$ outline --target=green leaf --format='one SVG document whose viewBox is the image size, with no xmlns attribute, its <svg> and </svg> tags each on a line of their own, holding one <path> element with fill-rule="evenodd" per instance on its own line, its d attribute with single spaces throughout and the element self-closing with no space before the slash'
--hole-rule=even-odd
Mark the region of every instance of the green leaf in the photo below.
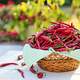
<svg viewBox="0 0 80 80">
<path fill-rule="evenodd" d="M 25 40 L 27 36 L 25 30 L 23 33 L 22 31 L 19 35 L 19 39 L 21 40 Z"/>
</svg>

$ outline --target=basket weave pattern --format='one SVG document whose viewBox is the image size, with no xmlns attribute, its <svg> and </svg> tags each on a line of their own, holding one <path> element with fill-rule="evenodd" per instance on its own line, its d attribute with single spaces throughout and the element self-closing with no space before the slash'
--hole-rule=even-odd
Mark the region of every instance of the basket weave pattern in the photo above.
<svg viewBox="0 0 80 80">
<path fill-rule="evenodd" d="M 40 67 L 41 68 L 44 70 L 51 72 L 63 72 L 72 71 L 78 68 L 79 64 L 79 61 L 76 60 L 68 57 L 65 59 L 66 58 L 61 59 L 57 59 L 51 60 L 51 59 L 49 56 L 48 58 L 44 58 L 38 61 L 38 64 Z M 53 56 L 55 55 L 53 54 L 52 54 Z M 49 57 L 50 59 L 48 59 Z M 58 54 L 58 56 L 59 56 L 59 55 Z"/>
</svg>

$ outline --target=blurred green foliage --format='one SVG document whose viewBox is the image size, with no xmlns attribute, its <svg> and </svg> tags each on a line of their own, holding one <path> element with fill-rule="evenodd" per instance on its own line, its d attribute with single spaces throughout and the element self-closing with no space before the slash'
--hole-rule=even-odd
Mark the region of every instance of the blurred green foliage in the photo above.
<svg viewBox="0 0 80 80">
<path fill-rule="evenodd" d="M 14 37 L 13 38 L 9 36 L 6 36 L 6 38 L 4 36 L 0 36 L 0 39 L 1 39 L 1 37 L 2 37 L 2 39 L 4 39 L 4 40 L 11 40 L 11 39 L 14 39 L 14 40 L 25 40 L 27 37 L 28 32 L 32 32 L 34 33 L 42 30 L 42 29 L 44 29 L 44 28 L 48 28 L 50 24 L 51 25 L 52 23 L 51 22 L 55 22 L 56 21 L 70 22 L 70 18 L 71 18 L 72 14 L 69 15 L 68 13 L 64 12 L 61 7 L 63 7 L 64 5 L 66 5 L 66 1 L 70 2 L 70 3 L 67 3 L 67 4 L 71 4 L 71 7 L 74 10 L 74 6 L 75 8 L 79 8 L 80 5 L 80 0 L 14 0 L 16 3 L 20 3 L 20 4 L 17 5 L 13 5 L 12 6 L 10 5 L 0 9 L 0 31 L 3 31 L 3 32 L 11 32 L 11 35 L 14 32 L 18 33 L 18 35 L 15 38 Z M 78 11 L 77 15 L 79 17 L 80 20 L 80 17 L 79 16 L 80 14 L 79 14 L 80 12 Z M 30 27 L 31 28 L 32 27 L 32 29 L 29 30 L 28 28 Z M 77 19 L 75 19 L 76 21 L 78 23 Z M 22 1 L 25 1 L 25 2 L 22 2 Z M 71 2 L 73 3 L 71 4 Z M 4 1 L 4 0 L 1 1 Z M 5 1 L 6 1 L 6 0 Z M 20 2 L 21 2 L 21 3 Z M 8 39 L 9 38 L 9 39 Z"/>
</svg>

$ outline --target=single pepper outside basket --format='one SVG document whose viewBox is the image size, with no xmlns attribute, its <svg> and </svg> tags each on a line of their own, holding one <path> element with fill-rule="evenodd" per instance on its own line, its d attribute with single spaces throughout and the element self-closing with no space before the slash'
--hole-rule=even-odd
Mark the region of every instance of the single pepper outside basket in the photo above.
<svg viewBox="0 0 80 80">
<path fill-rule="evenodd" d="M 37 34 L 32 36 L 32 37 L 27 40 L 27 43 L 33 48 L 44 50 L 48 50 L 51 46 L 55 51 L 57 51 L 61 52 L 66 51 L 80 49 L 80 31 L 75 28 L 71 23 L 71 25 L 61 22 L 57 22 L 59 23 L 53 23 L 48 29 L 44 30 L 41 32 L 37 33 Z M 62 55 L 56 54 L 51 54 L 46 57 L 42 59 L 37 62 L 39 66 L 43 69 L 47 71 L 54 72 L 63 72 L 72 71 L 78 68 L 79 64 L 79 61 L 73 58 L 67 57 Z"/>
</svg>

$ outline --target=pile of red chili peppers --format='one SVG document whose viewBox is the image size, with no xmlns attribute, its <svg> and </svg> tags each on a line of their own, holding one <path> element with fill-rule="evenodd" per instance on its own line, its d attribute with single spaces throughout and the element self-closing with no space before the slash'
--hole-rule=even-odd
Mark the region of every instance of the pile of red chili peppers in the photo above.
<svg viewBox="0 0 80 80">
<path fill-rule="evenodd" d="M 43 31 L 38 33 L 39 34 L 34 35 L 30 38 L 28 39 L 27 43 L 31 45 L 30 46 L 37 49 L 48 50 L 49 47 L 51 47 L 57 51 L 67 51 L 69 49 L 74 49 L 72 50 L 76 49 L 80 49 L 80 31 L 75 28 L 73 24 L 70 25 L 62 22 L 52 22 L 52 24 L 48 29 L 44 30 Z"/>
</svg>

